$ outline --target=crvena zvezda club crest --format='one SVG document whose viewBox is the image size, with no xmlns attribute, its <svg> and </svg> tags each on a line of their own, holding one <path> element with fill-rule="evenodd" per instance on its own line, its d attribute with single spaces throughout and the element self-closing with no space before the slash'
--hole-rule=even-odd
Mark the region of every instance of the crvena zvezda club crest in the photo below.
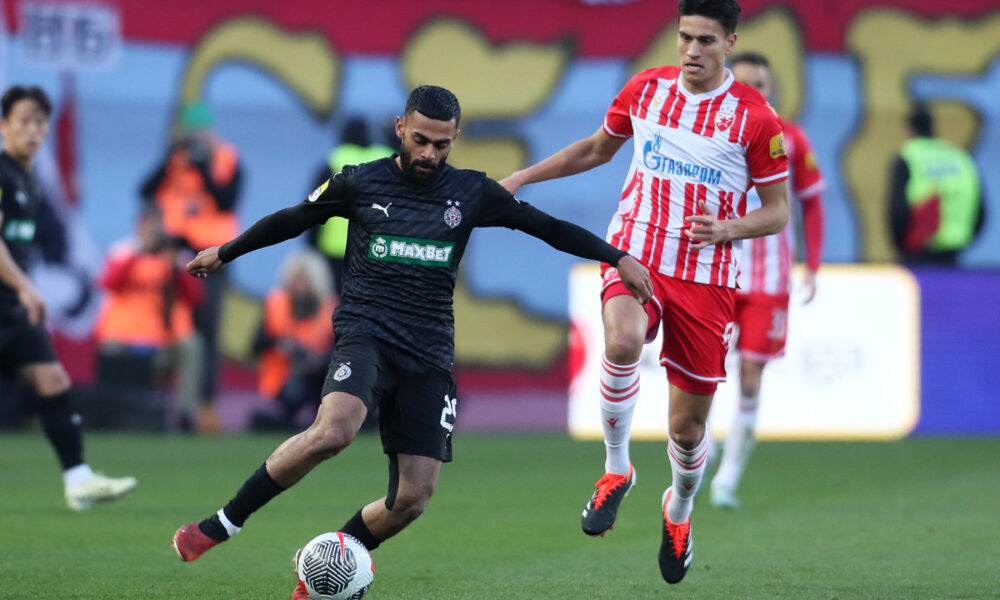
<svg viewBox="0 0 1000 600">
<path fill-rule="evenodd" d="M 720 131 L 725 131 L 733 124 L 735 113 L 733 107 L 724 105 L 719 108 L 715 121 L 715 128 Z"/>
<path fill-rule="evenodd" d="M 444 214 L 444 220 L 447 225 L 453 229 L 461 223 L 462 215 L 458 207 L 460 202 L 456 201 L 448 200 L 447 203 L 449 205 Z"/>
</svg>

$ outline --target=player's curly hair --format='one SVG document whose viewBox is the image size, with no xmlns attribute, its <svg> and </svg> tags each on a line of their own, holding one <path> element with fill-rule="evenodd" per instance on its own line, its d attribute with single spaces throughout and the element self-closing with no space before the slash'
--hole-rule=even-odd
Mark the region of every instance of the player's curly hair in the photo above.
<svg viewBox="0 0 1000 600">
<path fill-rule="evenodd" d="M 0 107 L 2 107 L 2 118 L 6 119 L 9 115 L 15 104 L 21 100 L 28 99 L 34 100 L 47 116 L 51 116 L 51 103 L 45 92 L 39 86 L 33 86 L 29 87 L 18 85 L 14 85 L 6 90 L 0 100 Z"/>
<path fill-rule="evenodd" d="M 741 12 L 741 8 L 737 0 L 678 0 L 678 18 L 685 16 L 702 16 L 718 21 L 727 35 L 735 33 Z"/>
<path fill-rule="evenodd" d="M 449 121 L 454 118 L 457 125 L 460 121 L 461 112 L 458 100 L 454 94 L 446 88 L 430 85 L 421 85 L 412 90 L 407 100 L 404 114 L 407 115 L 416 111 L 431 119 L 443 121 Z"/>
</svg>

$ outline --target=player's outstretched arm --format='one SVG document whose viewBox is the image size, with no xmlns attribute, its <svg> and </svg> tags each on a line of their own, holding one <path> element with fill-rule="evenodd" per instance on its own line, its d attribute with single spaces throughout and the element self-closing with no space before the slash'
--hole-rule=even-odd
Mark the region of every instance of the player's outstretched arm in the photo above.
<svg viewBox="0 0 1000 600">
<path fill-rule="evenodd" d="M 719 220 L 703 200 L 698 203 L 699 214 L 689 216 L 685 220 L 692 225 L 683 232 L 693 243 L 690 249 L 697 250 L 722 242 L 768 235 L 780 232 L 787 222 L 789 213 L 788 189 L 785 180 L 774 184 L 756 187 L 761 199 L 761 207 L 740 218 Z"/>
<path fill-rule="evenodd" d="M 514 173 L 498 182 L 512 194 L 516 194 L 521 186 L 528 184 L 568 176 L 582 172 L 608 162 L 622 146 L 627 138 L 618 138 L 610 136 L 602 127 L 592 135 L 572 143 L 536 164 Z"/>
<path fill-rule="evenodd" d="M 647 268 L 625 252 L 614 247 L 587 230 L 570 222 L 558 219 L 523 202 L 518 210 L 508 215 L 503 224 L 525 232 L 544 241 L 556 249 L 583 258 L 607 263 L 617 268 L 623 282 L 632 294 L 644 305 L 652 296 L 652 285 Z"/>
<path fill-rule="evenodd" d="M 225 265 L 238 257 L 263 247 L 276 244 L 299 235 L 314 224 L 324 222 L 332 213 L 323 205 L 308 201 L 298 205 L 283 209 L 264 217 L 236 238 L 219 247 L 210 248 L 202 251 L 186 266 L 190 274 L 202 277 L 219 270 Z"/>
</svg>

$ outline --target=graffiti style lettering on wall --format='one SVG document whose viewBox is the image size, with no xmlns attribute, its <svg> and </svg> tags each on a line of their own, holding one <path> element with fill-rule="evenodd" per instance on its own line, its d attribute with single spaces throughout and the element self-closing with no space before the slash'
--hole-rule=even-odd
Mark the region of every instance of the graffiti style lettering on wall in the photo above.
<svg viewBox="0 0 1000 600">
<path fill-rule="evenodd" d="M 675 4 L 651 2 L 596 7 L 563 0 L 506 0 L 504 12 L 487 2 L 382 0 L 376 10 L 368 3 L 331 3 L 320 0 L 260 4 L 251 13 L 240 0 L 178 0 L 169 4 L 115 0 L 121 15 L 121 59 L 101 73 L 81 72 L 79 102 L 80 122 L 92 124 L 79 140 L 88 161 L 79 161 L 82 206 L 112 197 L 125 207 L 163 134 L 159 126 L 172 103 L 207 99 L 221 116 L 218 126 L 239 145 L 249 174 L 239 209 L 247 219 L 273 211 L 275 199 L 313 189 L 304 172 L 327 151 L 331 132 L 350 111 L 374 120 L 398 110 L 406 88 L 419 83 L 438 83 L 454 89 L 463 103 L 462 139 L 452 156 L 452 163 L 500 177 L 596 130 L 610 101 L 630 74 L 646 67 L 677 63 Z M 811 136 L 828 183 L 826 259 L 843 261 L 892 259 L 885 219 L 886 170 L 904 135 L 903 118 L 911 95 L 930 100 L 942 135 L 974 149 L 984 172 L 987 199 L 995 208 L 1000 180 L 987 166 L 999 158 L 1000 14 L 995 0 L 859 0 L 844 2 L 746 0 L 735 51 L 757 50 L 770 57 L 779 87 L 775 107 L 784 117 L 801 122 Z M 479 333 L 476 340 L 459 339 L 460 360 L 475 355 L 475 362 L 548 364 L 564 345 L 565 257 L 550 255 L 512 268 L 474 251 L 468 255 L 456 297 L 459 336 Z M 627 148 L 607 167 L 524 191 L 546 209 L 600 233 L 621 187 Z M 988 217 L 983 232 L 963 260 L 974 266 L 1000 265 L 1000 225 Z M 58 91 L 55 72 L 14 53 L 4 63 L 10 81 L 34 81 Z M 256 272 L 277 272 L 278 254 L 255 256 L 254 276 L 237 264 L 233 270 L 237 284 L 258 295 L 267 283 Z M 51 23 L 32 22 L 8 2 L 11 48 L 22 48 Z M 95 232 L 96 245 L 107 249 L 125 229 L 107 223 L 100 211 L 84 211 L 83 226 Z M 283 150 L 278 154 L 261 133 L 261 122 L 280 128 Z M 534 240 L 510 235 L 502 242 L 526 257 Z M 124 136 L 119 128 L 106 126 L 123 114 L 135 124 Z M 552 317 L 532 324 L 527 310 Z M 168 69 L 183 65 L 179 87 Z M 465 281 L 478 292 L 505 300 L 475 298 Z M 252 67 L 245 70 L 225 68 L 233 63 Z"/>
<path fill-rule="evenodd" d="M 474 128 L 477 120 L 515 120 L 525 117 L 545 104 L 556 89 L 572 57 L 570 45 L 559 42 L 544 44 L 512 42 L 497 46 L 492 44 L 482 32 L 465 23 L 451 19 L 437 19 L 418 31 L 407 43 L 400 56 L 400 65 L 408 87 L 432 82 L 451 89 L 461 101 L 463 114 L 463 129 Z M 456 150 L 453 159 L 456 165 L 485 171 L 497 177 L 523 167 L 527 161 L 523 141 L 511 138 L 488 138 L 466 136 Z"/>
<path fill-rule="evenodd" d="M 240 17 L 224 22 L 206 33 L 192 50 L 186 68 L 180 93 L 180 105 L 201 99 L 206 80 L 212 70 L 227 62 L 238 61 L 257 67 L 274 76 L 298 95 L 315 115 L 326 118 L 331 112 L 335 104 L 340 63 L 339 57 L 323 36 L 315 33 L 290 33 L 265 20 L 254 17 Z"/>
</svg>

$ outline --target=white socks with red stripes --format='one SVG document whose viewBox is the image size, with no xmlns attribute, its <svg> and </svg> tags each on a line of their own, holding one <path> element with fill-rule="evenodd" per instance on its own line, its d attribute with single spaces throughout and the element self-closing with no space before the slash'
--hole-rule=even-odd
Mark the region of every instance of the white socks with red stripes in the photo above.
<svg viewBox="0 0 1000 600">
<path fill-rule="evenodd" d="M 719 468 L 712 482 L 713 489 L 725 490 L 730 493 L 734 492 L 746 467 L 751 452 L 755 443 L 755 437 L 754 433 L 758 413 L 759 397 L 741 397 L 739 409 L 735 415 L 724 443 L 724 449 Z"/>
<path fill-rule="evenodd" d="M 639 387 L 638 361 L 628 365 L 617 365 L 611 362 L 604 355 L 600 375 L 600 386 L 601 396 L 600 407 L 606 452 L 605 470 L 609 473 L 624 475 L 629 473 L 630 460 L 629 455 L 630 428 Z"/>
<path fill-rule="evenodd" d="M 671 437 L 668 441 L 668 454 L 672 472 L 672 492 L 667 507 L 667 518 L 671 523 L 682 524 L 689 519 L 695 496 L 705 471 L 710 440 L 707 428 L 702 439 L 693 450 L 682 449 Z"/>
</svg>

